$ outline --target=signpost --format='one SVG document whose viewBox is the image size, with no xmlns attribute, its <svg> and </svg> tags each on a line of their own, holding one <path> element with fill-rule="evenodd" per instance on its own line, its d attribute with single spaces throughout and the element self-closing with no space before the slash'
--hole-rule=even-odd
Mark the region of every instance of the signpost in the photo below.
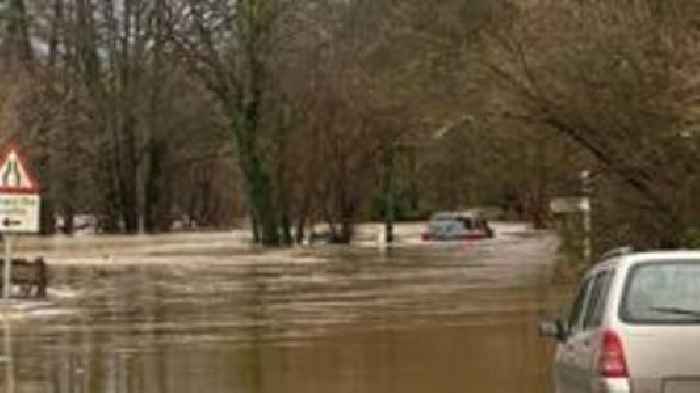
<svg viewBox="0 0 700 393">
<path fill-rule="evenodd" d="M 585 202 L 582 206 L 583 217 L 584 221 L 584 259 L 589 266 L 592 262 L 592 242 L 591 238 L 592 234 L 591 209 L 590 198 L 592 185 L 591 182 L 591 175 L 590 171 L 586 170 L 581 172 L 580 177 L 582 184 Z"/>
<path fill-rule="evenodd" d="M 592 194 L 591 173 L 588 171 L 582 171 L 580 175 L 583 190 L 583 196 L 561 197 L 553 199 L 550 203 L 550 208 L 553 213 L 558 214 L 582 213 L 583 217 L 583 256 L 585 261 L 590 264 L 592 260 L 592 244 L 591 199 L 590 195 Z"/>
<path fill-rule="evenodd" d="M 40 207 L 39 184 L 35 181 L 18 149 L 14 146 L 10 146 L 2 157 L 0 168 L 0 229 L 5 244 L 3 298 L 8 300 L 11 296 L 12 276 L 12 245 L 15 235 L 20 234 L 39 233 L 39 217 Z"/>
</svg>

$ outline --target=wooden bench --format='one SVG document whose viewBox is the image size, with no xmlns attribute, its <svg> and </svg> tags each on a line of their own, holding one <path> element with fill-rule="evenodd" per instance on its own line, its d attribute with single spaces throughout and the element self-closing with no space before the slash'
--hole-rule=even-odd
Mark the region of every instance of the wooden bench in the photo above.
<svg viewBox="0 0 700 393">
<path fill-rule="evenodd" d="M 14 297 L 29 298 L 45 298 L 47 294 L 48 281 L 46 264 L 43 258 L 39 257 L 32 262 L 22 258 L 12 259 L 12 275 L 11 282 L 13 287 L 19 287 L 19 296 L 15 292 Z M 5 262 L 4 259 L 0 259 L 0 293 L 1 295 L 4 283 Z"/>
</svg>

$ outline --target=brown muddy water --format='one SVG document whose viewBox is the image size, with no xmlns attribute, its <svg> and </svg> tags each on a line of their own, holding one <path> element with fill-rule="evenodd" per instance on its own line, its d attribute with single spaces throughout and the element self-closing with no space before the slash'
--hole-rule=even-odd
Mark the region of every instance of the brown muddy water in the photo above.
<svg viewBox="0 0 700 393">
<path fill-rule="evenodd" d="M 124 253 L 118 260 L 106 255 L 102 261 L 49 257 L 52 282 L 48 301 L 4 305 L 1 326 L 0 385 L 5 393 L 417 393 L 459 392 L 502 393 L 549 393 L 549 362 L 552 347 L 536 334 L 539 316 L 563 303 L 560 291 L 548 285 L 555 242 L 549 235 L 507 230 L 496 239 L 477 243 L 426 245 L 411 241 L 386 253 L 373 247 L 324 247 L 250 253 L 229 251 L 223 242 L 204 246 L 206 235 L 192 240 L 200 249 L 182 239 L 180 248 L 141 248 L 138 254 Z"/>
</svg>

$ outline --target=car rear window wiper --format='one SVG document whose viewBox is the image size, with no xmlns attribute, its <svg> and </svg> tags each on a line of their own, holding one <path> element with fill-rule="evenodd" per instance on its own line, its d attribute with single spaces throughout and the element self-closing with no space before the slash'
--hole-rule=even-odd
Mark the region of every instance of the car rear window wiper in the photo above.
<svg viewBox="0 0 700 393">
<path fill-rule="evenodd" d="M 688 316 L 700 319 L 700 310 L 681 308 L 683 307 L 667 306 L 653 306 L 648 309 L 658 312 L 670 314 Z"/>
</svg>

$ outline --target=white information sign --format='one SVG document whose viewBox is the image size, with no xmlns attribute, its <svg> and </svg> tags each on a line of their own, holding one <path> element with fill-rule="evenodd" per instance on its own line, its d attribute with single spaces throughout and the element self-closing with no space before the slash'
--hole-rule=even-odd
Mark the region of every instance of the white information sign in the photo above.
<svg viewBox="0 0 700 393">
<path fill-rule="evenodd" d="M 40 228 L 40 198 L 38 194 L 29 194 L 25 195 L 19 194 L 10 194 L 0 193 L 0 232 L 5 233 L 38 233 Z"/>
<path fill-rule="evenodd" d="M 556 214 L 585 212 L 590 210 L 590 201 L 588 197 L 559 197 L 561 198 L 556 198 L 551 201 L 550 206 L 551 211 Z"/>
</svg>

